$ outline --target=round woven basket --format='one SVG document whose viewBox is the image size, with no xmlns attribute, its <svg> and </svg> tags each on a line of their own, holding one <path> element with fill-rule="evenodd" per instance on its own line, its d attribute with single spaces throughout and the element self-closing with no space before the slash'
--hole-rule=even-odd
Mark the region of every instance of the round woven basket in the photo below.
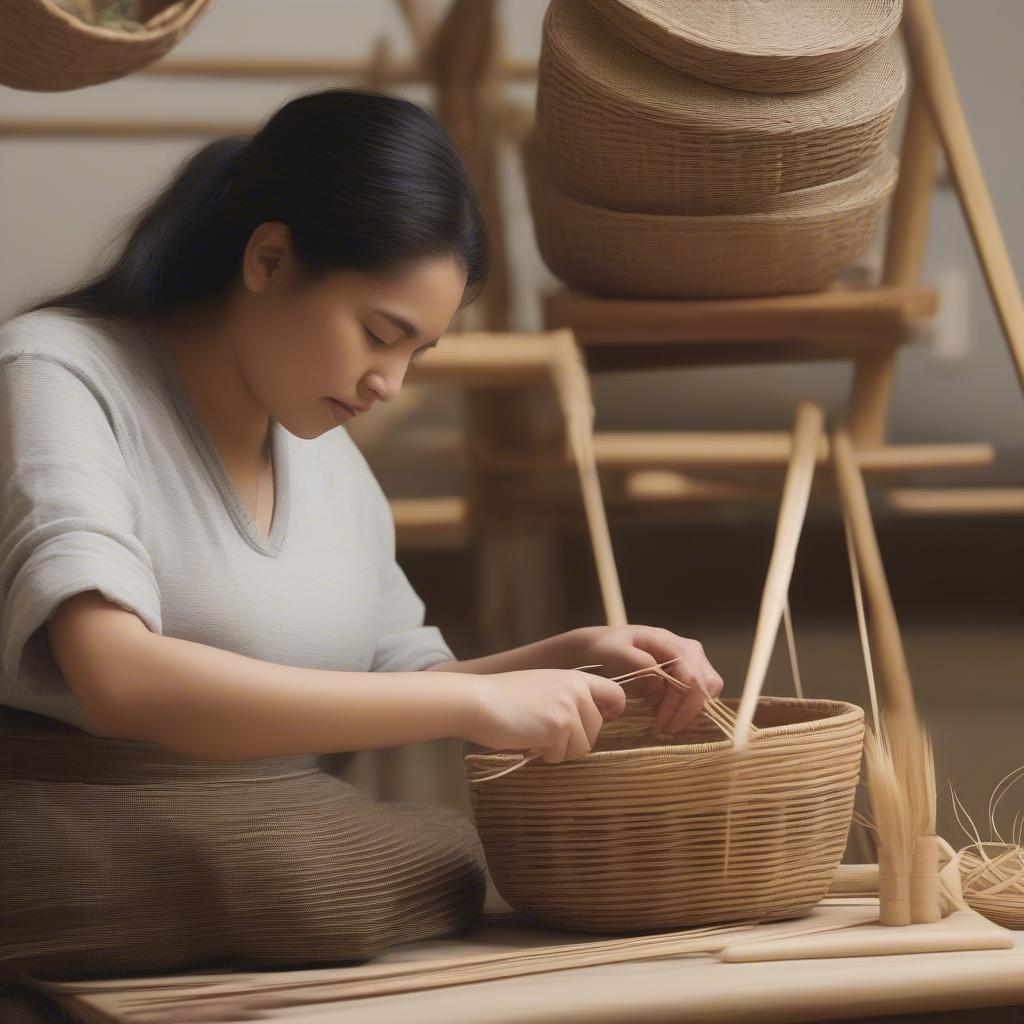
<svg viewBox="0 0 1024 1024">
<path fill-rule="evenodd" d="M 735 0 L 704 0 L 682 4 L 675 0 L 590 0 L 618 29 L 628 42 L 664 63 L 703 80 L 742 90 L 775 93 L 808 91 L 833 86 L 863 66 L 897 27 L 902 13 L 902 0 L 774 0 L 770 3 L 745 4 L 739 17 Z"/>
<path fill-rule="evenodd" d="M 594 932 L 626 932 L 752 920 L 768 921 L 806 915 L 825 895 L 846 847 L 860 771 L 865 718 L 861 707 L 840 701 L 763 697 L 758 702 L 748 757 L 737 757 L 730 743 L 702 713 L 678 736 L 601 740 L 585 756 L 557 764 L 533 762 L 507 775 L 474 785 L 474 781 L 522 758 L 513 753 L 474 753 L 464 757 L 476 822 L 496 887 L 509 904 L 548 925 Z"/>
<path fill-rule="evenodd" d="M 836 86 L 814 92 L 779 95 L 743 93 L 698 80 L 666 66 L 617 38 L 587 0 L 553 0 L 545 17 L 537 97 L 537 118 L 552 156 L 552 172 L 563 189 L 574 196 L 613 209 L 668 213 L 750 212 L 763 208 L 776 195 L 849 176 L 872 162 L 882 150 L 905 84 L 905 70 L 895 42 L 886 42 L 859 71 Z"/>
<path fill-rule="evenodd" d="M 578 200 L 561 191 L 549 177 L 543 141 L 533 132 L 523 146 L 524 168 L 536 239 L 545 263 L 558 278 L 583 291 L 613 296 L 655 298 L 712 298 L 809 292 L 823 289 L 868 245 L 896 180 L 897 160 L 886 152 L 867 168 L 848 178 L 777 197 L 767 212 L 694 216 L 634 213 L 607 209 Z"/>
<path fill-rule="evenodd" d="M 135 31 L 120 31 L 89 25 L 49 0 L 0 0 L 0 83 L 18 89 L 36 91 L 65 91 L 101 83 L 122 77 L 158 59 L 170 50 L 208 8 L 211 0 L 180 0 L 167 4 L 146 21 L 146 28 Z"/>
</svg>

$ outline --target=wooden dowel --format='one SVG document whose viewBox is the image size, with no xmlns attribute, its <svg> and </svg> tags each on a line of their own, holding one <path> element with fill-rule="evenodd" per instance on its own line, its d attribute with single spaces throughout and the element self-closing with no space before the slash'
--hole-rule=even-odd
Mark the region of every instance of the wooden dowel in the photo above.
<svg viewBox="0 0 1024 1024">
<path fill-rule="evenodd" d="M 645 466 L 730 466 L 745 467 L 786 465 L 792 454 L 792 436 L 785 432 L 601 432 L 595 434 L 594 445 L 599 466 Z M 870 472 L 901 472 L 954 466 L 969 467 L 988 465 L 994 460 L 994 448 L 988 444 L 930 444 L 892 446 L 855 452 L 856 458 L 862 470 Z M 828 438 L 820 438 L 815 458 L 820 465 L 830 460 Z"/>
<path fill-rule="evenodd" d="M 926 103 L 918 86 L 912 86 L 902 142 L 898 180 L 889 213 L 885 259 L 882 277 L 883 286 L 910 289 L 918 284 L 927 239 L 928 217 L 934 184 L 938 150 L 938 142 Z M 890 350 L 865 356 L 857 360 L 848 411 L 849 431 L 857 449 L 883 445 L 896 363 L 896 351 Z"/>
<path fill-rule="evenodd" d="M 856 895 L 876 895 L 878 891 L 879 879 L 879 867 L 877 863 L 868 863 L 864 864 L 840 864 L 828 890 L 829 896 Z"/>
<path fill-rule="evenodd" d="M 595 559 L 606 620 L 609 625 L 620 626 L 628 622 L 605 509 L 602 496 L 593 443 L 593 429 L 594 411 L 586 372 L 570 332 L 565 332 L 555 381 L 573 461 L 578 475 L 588 528 Z"/>
<path fill-rule="evenodd" d="M 773 550 L 762 597 L 752 652 L 738 712 L 733 747 L 738 751 L 747 750 L 749 737 L 748 733 L 777 636 L 794 564 L 800 535 L 809 499 L 818 449 L 824 425 L 824 416 L 820 406 L 804 400 L 798 407 L 793 432 L 792 453 L 784 485 Z"/>
<path fill-rule="evenodd" d="M 832 436 L 833 463 L 841 501 L 849 521 L 858 563 L 863 577 L 863 586 L 868 598 L 874 650 L 878 658 L 882 691 L 885 697 L 885 706 L 894 711 L 909 712 L 916 718 L 916 709 L 907 662 L 873 524 L 865 487 L 848 433 L 840 428 Z"/>
<path fill-rule="evenodd" d="M 329 58 L 319 59 L 300 59 L 267 57 L 255 58 L 214 57 L 201 58 L 176 57 L 159 61 L 139 70 L 136 74 L 169 77 L 288 78 L 315 78 L 366 79 L 370 63 L 364 58 L 341 60 Z M 429 83 L 427 74 L 420 60 L 396 59 L 390 61 L 382 73 L 384 83 L 393 85 Z M 498 74 L 507 81 L 531 81 L 537 78 L 537 64 L 536 60 L 506 59 L 500 63 Z"/>
<path fill-rule="evenodd" d="M 972 138 L 932 3 L 928 0 L 904 0 L 903 31 L 917 86 L 925 96 L 937 131 L 942 143 L 956 188 L 1020 382 L 1024 386 L 1024 302 Z"/>
<path fill-rule="evenodd" d="M 920 280 L 927 240 L 929 215 L 935 182 L 939 143 L 927 104 L 920 87 L 915 84 L 911 88 L 900 158 L 899 175 L 890 208 L 882 280 L 883 286 L 912 289 Z"/>
<path fill-rule="evenodd" d="M 1018 487 L 993 488 L 971 487 L 957 488 L 894 488 L 888 491 L 887 499 L 892 509 L 922 515 L 956 515 L 960 514 L 983 515 L 1024 515 L 1024 488 Z"/>
</svg>

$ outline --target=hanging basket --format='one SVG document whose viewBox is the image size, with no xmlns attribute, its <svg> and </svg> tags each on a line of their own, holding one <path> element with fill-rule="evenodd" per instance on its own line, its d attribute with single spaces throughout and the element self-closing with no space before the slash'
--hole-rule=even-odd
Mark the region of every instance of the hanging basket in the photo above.
<svg viewBox="0 0 1024 1024">
<path fill-rule="evenodd" d="M 757 213 L 693 216 L 624 212 L 593 205 L 571 197 L 554 183 L 549 173 L 552 154 L 545 155 L 544 141 L 534 132 L 523 146 L 524 170 L 536 239 L 545 263 L 556 276 L 576 288 L 601 295 L 644 298 L 713 298 L 811 292 L 825 289 L 868 245 L 897 179 L 896 158 L 886 152 L 870 166 L 849 178 L 776 197 L 769 210 Z"/>
<path fill-rule="evenodd" d="M 905 86 L 905 69 L 895 42 L 886 42 L 859 71 L 836 86 L 810 93 L 771 95 L 739 92 L 704 82 L 662 64 L 617 38 L 586 0 L 553 0 L 545 17 L 537 96 L 537 120 L 550 151 L 552 175 L 563 190 L 576 197 L 607 208 L 652 213 L 701 214 L 716 212 L 748 212 L 764 209 L 776 196 L 849 176 L 873 162 L 884 148 L 891 123 Z"/>
<path fill-rule="evenodd" d="M 865 65 L 897 28 L 902 12 L 902 0 L 773 0 L 769 3 L 745 4 L 738 15 L 735 0 L 702 0 L 680 4 L 677 0 L 590 0 L 632 45 L 669 66 L 703 80 L 739 90 L 773 93 L 799 92 L 832 87 Z"/>
<path fill-rule="evenodd" d="M 98 84 L 123 77 L 159 59 L 174 47 L 207 9 L 212 0 L 179 0 L 161 5 L 141 30 L 124 31 L 91 25 L 58 6 L 53 0 L 0 0 L 0 84 L 19 89 L 34 91 L 65 91 Z"/>
<path fill-rule="evenodd" d="M 515 752 L 472 753 L 464 760 L 476 822 L 493 879 L 501 895 L 517 909 L 549 925 L 592 932 L 629 932 L 743 921 L 769 921 L 806 915 L 827 892 L 846 847 L 860 772 L 865 726 L 863 709 L 842 701 L 759 696 L 789 583 L 822 435 L 823 415 L 818 407 L 803 402 L 798 412 L 777 530 L 742 701 L 707 699 L 700 714 L 675 736 L 619 731 L 610 720 L 587 755 L 550 764 Z M 744 724 L 744 701 L 754 712 L 749 734 Z"/>
</svg>

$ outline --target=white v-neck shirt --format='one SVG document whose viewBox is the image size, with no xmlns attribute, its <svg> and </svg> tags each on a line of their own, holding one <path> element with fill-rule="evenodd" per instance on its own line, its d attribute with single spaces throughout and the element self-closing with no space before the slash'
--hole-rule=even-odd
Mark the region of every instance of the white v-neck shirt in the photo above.
<svg viewBox="0 0 1024 1024">
<path fill-rule="evenodd" d="M 265 538 L 247 510 L 159 335 L 144 324 L 82 319 L 67 312 L 49 309 L 20 315 L 0 326 L 0 703 L 44 714 L 91 731 L 50 650 L 44 626 L 62 600 L 91 588 L 139 616 L 153 632 L 206 644 L 279 664 L 344 671 L 416 671 L 455 657 L 437 628 L 424 624 L 424 606 L 395 559 L 394 525 L 388 502 L 359 449 L 340 425 L 313 440 L 299 439 L 271 418 L 275 497 L 270 533 Z"/>
</svg>

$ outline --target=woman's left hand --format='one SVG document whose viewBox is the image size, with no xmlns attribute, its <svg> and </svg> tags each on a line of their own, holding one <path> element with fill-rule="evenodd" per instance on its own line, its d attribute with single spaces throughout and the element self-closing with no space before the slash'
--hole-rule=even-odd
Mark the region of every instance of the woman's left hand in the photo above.
<svg viewBox="0 0 1024 1024">
<path fill-rule="evenodd" d="M 685 694 L 653 673 L 645 679 L 642 692 L 657 710 L 650 726 L 651 732 L 673 734 L 685 727 L 700 711 L 707 695 L 717 696 L 723 688 L 723 679 L 710 663 L 699 641 L 677 635 L 666 629 L 640 625 L 586 627 L 578 631 L 578 642 L 575 650 L 580 664 L 601 666 L 598 673 L 612 677 L 672 660 L 662 669 L 689 687 Z"/>
</svg>

